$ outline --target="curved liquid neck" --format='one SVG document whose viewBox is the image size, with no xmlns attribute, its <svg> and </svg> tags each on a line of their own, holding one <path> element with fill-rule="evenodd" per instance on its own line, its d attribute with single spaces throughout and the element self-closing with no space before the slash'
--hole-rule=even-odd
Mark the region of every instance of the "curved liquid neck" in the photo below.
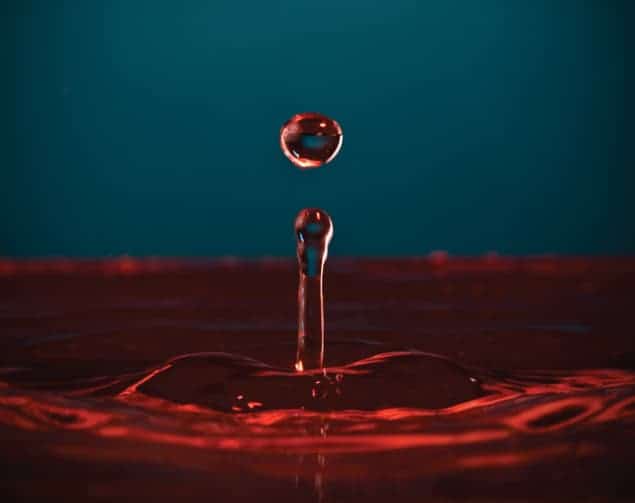
<svg viewBox="0 0 635 503">
<path fill-rule="evenodd" d="M 298 290 L 298 338 L 295 368 L 300 371 L 324 367 L 324 306 L 323 283 L 323 262 L 318 267 L 317 274 L 307 274 L 301 264 L 300 268 Z"/>
<path fill-rule="evenodd" d="M 298 298 L 298 326 L 297 349 L 295 369 L 300 372 L 307 370 L 324 368 L 324 354 L 325 338 L 323 276 L 325 263 L 328 255 L 328 247 L 332 234 L 332 222 L 326 211 L 315 209 L 306 209 L 301 211 L 296 219 L 297 253 L 299 269 Z"/>
</svg>

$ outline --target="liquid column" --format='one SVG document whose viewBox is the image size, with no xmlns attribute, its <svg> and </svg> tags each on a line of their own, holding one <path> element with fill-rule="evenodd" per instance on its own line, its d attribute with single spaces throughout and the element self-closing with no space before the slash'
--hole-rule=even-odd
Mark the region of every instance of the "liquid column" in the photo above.
<svg viewBox="0 0 635 503">
<path fill-rule="evenodd" d="M 298 303 L 299 310 L 298 317 L 298 339 L 295 369 L 300 372 L 311 369 L 320 369 L 324 367 L 324 310 L 323 277 L 324 267 L 328 254 L 328 246 L 333 234 L 333 227 L 331 218 L 326 212 L 320 209 L 309 208 L 301 210 L 295 220 L 295 230 L 297 242 L 297 254 L 299 266 Z"/>
</svg>

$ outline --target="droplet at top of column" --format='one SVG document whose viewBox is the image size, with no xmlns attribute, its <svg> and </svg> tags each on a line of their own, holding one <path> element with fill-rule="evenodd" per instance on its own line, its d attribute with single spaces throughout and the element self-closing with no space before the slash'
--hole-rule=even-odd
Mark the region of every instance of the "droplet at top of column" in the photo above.
<svg viewBox="0 0 635 503">
<path fill-rule="evenodd" d="M 297 241 L 297 253 L 300 266 L 307 276 L 312 277 L 316 275 L 322 267 L 326 260 L 328 255 L 328 246 L 332 238 L 333 232 L 333 226 L 331 218 L 324 210 L 312 208 L 300 210 L 296 218 L 294 227 Z"/>
</svg>

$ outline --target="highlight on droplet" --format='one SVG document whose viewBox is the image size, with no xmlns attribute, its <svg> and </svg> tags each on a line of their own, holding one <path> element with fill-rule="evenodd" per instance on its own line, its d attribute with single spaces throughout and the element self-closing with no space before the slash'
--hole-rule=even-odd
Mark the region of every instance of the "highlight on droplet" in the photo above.
<svg viewBox="0 0 635 503">
<path fill-rule="evenodd" d="M 302 169 L 316 168 L 333 160 L 341 149 L 343 137 L 342 129 L 336 121 L 322 114 L 311 112 L 307 112 L 295 115 L 282 126 L 280 133 L 280 146 L 285 156 L 296 166 Z"/>
</svg>

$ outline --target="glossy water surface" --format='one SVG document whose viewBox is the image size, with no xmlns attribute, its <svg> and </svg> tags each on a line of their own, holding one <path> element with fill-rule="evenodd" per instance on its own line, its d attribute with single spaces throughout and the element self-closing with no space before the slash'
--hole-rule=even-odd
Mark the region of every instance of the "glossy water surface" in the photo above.
<svg viewBox="0 0 635 503">
<path fill-rule="evenodd" d="M 510 259 L 494 256 L 468 260 L 437 254 L 425 258 L 399 261 L 332 261 L 328 278 L 328 368 L 300 373 L 293 370 L 296 338 L 296 270 L 293 261 L 220 262 L 202 263 L 123 259 L 105 262 L 0 262 L 0 436 L 5 457 L 11 460 L 2 480 L 2 490 L 18 501 L 60 496 L 72 500 L 124 498 L 253 500 L 255 494 L 264 499 L 323 501 L 359 500 L 382 501 L 395 496 L 404 501 L 502 500 L 598 501 L 630 499 L 635 426 L 635 381 L 632 330 L 634 260 Z"/>
</svg>

